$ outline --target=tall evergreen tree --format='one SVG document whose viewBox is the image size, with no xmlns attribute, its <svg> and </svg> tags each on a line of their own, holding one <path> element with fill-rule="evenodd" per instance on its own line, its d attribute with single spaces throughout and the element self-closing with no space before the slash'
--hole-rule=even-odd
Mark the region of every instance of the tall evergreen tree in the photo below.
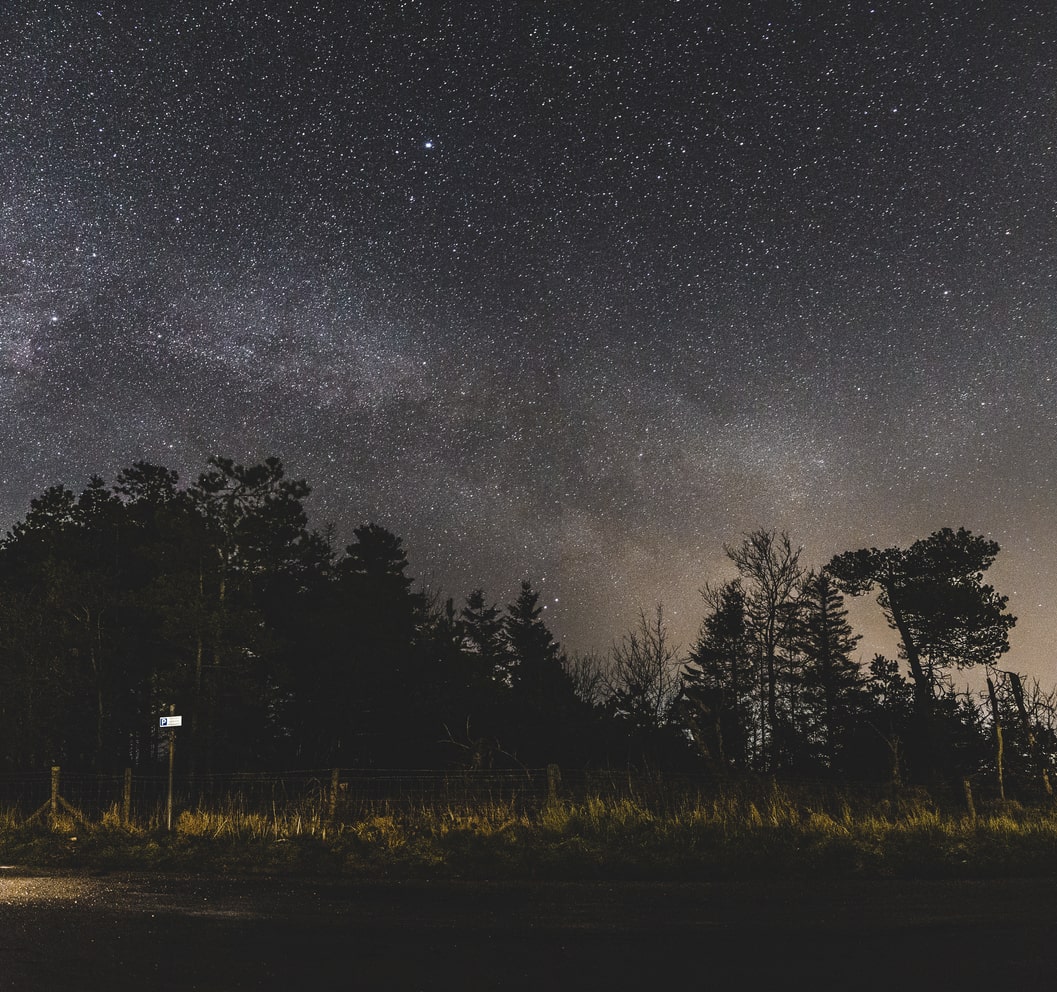
<svg viewBox="0 0 1057 992">
<path fill-rule="evenodd" d="M 826 572 L 809 572 L 801 586 L 796 644 L 804 659 L 803 682 L 811 726 L 809 732 L 820 748 L 823 761 L 830 768 L 836 767 L 840 749 L 859 710 L 863 689 L 860 668 L 851 655 L 861 638 L 852 631 L 842 597 L 831 577 Z"/>
<path fill-rule="evenodd" d="M 420 712 L 428 702 L 429 676 L 422 634 L 428 627 L 428 605 L 424 594 L 412 591 L 413 578 L 406 573 L 409 566 L 402 539 L 380 525 L 370 523 L 354 529 L 355 542 L 346 548 L 346 557 L 337 564 L 340 603 L 346 614 L 344 647 L 347 659 L 341 693 L 359 725 L 348 728 L 359 740 L 357 759 L 376 764 L 389 760 L 405 764 L 424 740 L 435 742 L 440 734 L 440 726 L 423 727 Z"/>
<path fill-rule="evenodd" d="M 510 685 L 512 659 L 505 634 L 505 626 L 502 612 L 496 604 L 487 604 L 483 590 L 479 588 L 470 592 L 460 614 L 462 629 L 466 651 L 472 662 L 474 670 L 474 681 L 487 682 L 497 682 L 503 685 Z"/>
<path fill-rule="evenodd" d="M 539 595 L 528 580 L 523 580 L 516 601 L 508 605 L 504 622 L 504 629 L 511 660 L 511 674 L 514 712 L 513 729 L 518 736 L 517 747 L 521 760 L 536 763 L 560 761 L 568 746 L 573 715 L 581 710 L 570 679 L 564 668 L 561 650 L 542 618 L 543 607 L 539 605 Z"/>
<path fill-rule="evenodd" d="M 709 611 L 704 618 L 698 638 L 690 651 L 683 678 L 684 713 L 695 741 L 706 758 L 723 766 L 747 767 L 753 754 L 751 746 L 758 679 L 757 653 L 747 617 L 744 591 L 739 578 L 719 587 L 705 587 L 704 594 Z"/>
</svg>

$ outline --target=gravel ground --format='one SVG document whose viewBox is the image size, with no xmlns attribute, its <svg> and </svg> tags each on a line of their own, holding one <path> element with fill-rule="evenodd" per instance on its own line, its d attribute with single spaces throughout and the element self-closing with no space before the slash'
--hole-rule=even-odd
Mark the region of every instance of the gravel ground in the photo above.
<svg viewBox="0 0 1057 992">
<path fill-rule="evenodd" d="M 810 986 L 815 989 L 951 989 L 1053 987 L 1057 972 L 1057 884 L 1052 880 L 688 883 L 507 883 L 240 878 L 158 874 L 70 874 L 0 866 L 0 989 L 142 989 L 183 990 L 288 989 L 323 983 L 342 989 L 580 989 L 646 989 L 661 982 L 682 988 L 745 989 Z"/>
</svg>

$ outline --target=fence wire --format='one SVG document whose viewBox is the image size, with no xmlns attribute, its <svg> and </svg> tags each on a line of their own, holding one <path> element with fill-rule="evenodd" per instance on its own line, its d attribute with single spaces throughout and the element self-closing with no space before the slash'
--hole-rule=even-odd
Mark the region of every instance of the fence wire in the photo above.
<svg viewBox="0 0 1057 992">
<path fill-rule="evenodd" d="M 279 815 L 308 810 L 325 813 L 329 819 L 350 820 L 382 810 L 503 804 L 523 811 L 540 807 L 548 799 L 548 769 L 531 769 L 514 772 L 438 772 L 434 770 L 316 769 L 299 771 L 208 774 L 173 779 L 173 805 L 175 810 L 225 811 L 246 814 Z M 137 821 L 157 819 L 168 802 L 168 776 L 156 774 L 107 775 L 60 772 L 56 776 L 51 772 L 0 775 L 0 811 L 18 823 L 46 809 L 69 813 L 97 821 L 107 815 Z"/>
<path fill-rule="evenodd" d="M 837 813 L 850 802 L 859 807 L 883 804 L 896 797 L 890 788 L 808 781 L 776 785 L 771 779 L 731 780 L 704 774 L 651 773 L 624 769 L 562 769 L 554 767 L 516 770 L 470 770 L 314 769 L 294 771 L 210 774 L 175 778 L 173 788 L 174 811 L 210 811 L 273 816 L 308 813 L 337 822 L 353 822 L 381 811 L 443 810 L 502 806 L 518 812 L 537 812 L 553 797 L 575 802 L 593 798 L 611 801 L 630 800 L 659 814 L 722 799 L 756 802 L 774 790 L 807 809 Z M 123 821 L 149 822 L 162 816 L 167 803 L 168 777 L 162 774 L 86 774 L 49 771 L 0 775 L 0 813 L 17 823 L 47 811 L 64 812 L 95 822 L 109 815 Z M 947 805 L 962 803 L 961 794 L 934 798 Z"/>
</svg>

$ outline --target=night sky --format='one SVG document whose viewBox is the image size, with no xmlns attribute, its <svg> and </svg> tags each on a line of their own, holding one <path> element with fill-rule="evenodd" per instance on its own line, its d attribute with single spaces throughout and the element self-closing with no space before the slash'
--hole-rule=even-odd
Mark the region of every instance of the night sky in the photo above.
<svg viewBox="0 0 1057 992">
<path fill-rule="evenodd" d="M 525 576 L 544 590 L 548 622 L 571 650 L 605 649 L 645 610 L 663 602 L 677 642 L 688 647 L 704 614 L 700 586 L 732 575 L 722 548 L 755 527 L 786 529 L 812 566 L 850 547 L 904 545 L 942 526 L 967 526 L 1003 547 L 990 578 L 1020 618 L 1003 666 L 1057 682 L 1057 499 L 1057 16 L 1051 3 L 729 2 L 471 2 L 72 4 L 4 3 L 0 27 L 0 532 L 25 515 L 30 498 L 52 483 L 76 489 L 142 459 L 170 466 L 190 483 L 213 453 L 252 463 L 273 454 L 312 485 L 312 525 L 332 523 L 344 544 L 357 524 L 373 519 L 403 536 L 414 576 L 459 602 L 476 585 L 504 604 Z M 874 604 L 856 604 L 863 658 L 895 647 Z"/>
</svg>

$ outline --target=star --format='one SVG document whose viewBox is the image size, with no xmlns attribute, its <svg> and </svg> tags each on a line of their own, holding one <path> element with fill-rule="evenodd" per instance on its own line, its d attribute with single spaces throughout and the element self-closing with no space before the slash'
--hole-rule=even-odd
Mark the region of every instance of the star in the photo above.
<svg viewBox="0 0 1057 992">
<path fill-rule="evenodd" d="M 252 462 L 274 454 L 315 488 L 308 504 L 314 526 L 333 524 L 338 544 L 369 519 L 400 534 L 418 579 L 457 600 L 479 585 L 497 602 L 511 602 L 522 579 L 547 575 L 556 634 L 574 650 L 607 649 L 639 612 L 663 602 L 679 643 L 690 644 L 702 617 L 701 585 L 728 577 L 722 547 L 755 527 L 785 528 L 813 566 L 853 547 L 906 545 L 942 526 L 967 526 L 1000 542 L 999 577 L 1017 591 L 1009 668 L 1052 676 L 1057 545 L 1052 519 L 1057 403 L 1053 243 L 1039 206 L 1057 201 L 1057 161 L 1047 143 L 1056 24 L 1045 9 L 984 17 L 970 4 L 934 22 L 898 4 L 881 19 L 790 4 L 766 32 L 745 5 L 654 5 L 638 19 L 603 19 L 553 5 L 517 5 L 468 18 L 456 0 L 436 0 L 418 20 L 391 4 L 337 6 L 238 0 L 192 16 L 175 4 L 84 19 L 28 15 L 5 52 L 7 91 L 33 95 L 6 108 L 0 166 L 5 185 L 0 283 L 0 534 L 46 486 L 112 477 L 138 459 L 158 462 L 194 479 L 212 453 Z M 863 654 L 895 650 L 890 632 L 862 606 Z"/>
</svg>

